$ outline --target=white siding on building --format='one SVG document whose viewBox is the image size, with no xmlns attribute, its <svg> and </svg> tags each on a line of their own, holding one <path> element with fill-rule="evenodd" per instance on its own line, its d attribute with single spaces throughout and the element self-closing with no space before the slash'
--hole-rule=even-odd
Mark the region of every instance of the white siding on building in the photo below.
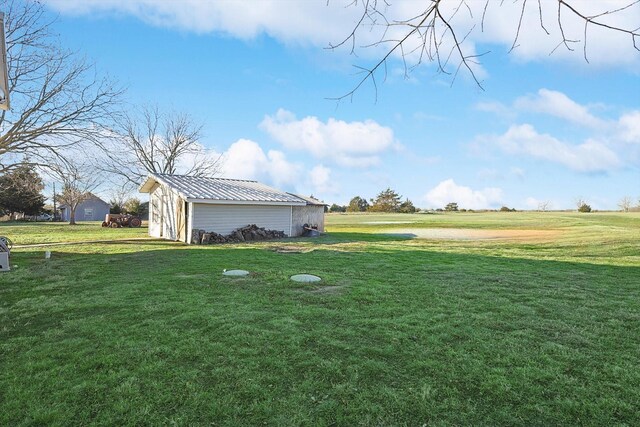
<svg viewBox="0 0 640 427">
<path fill-rule="evenodd" d="M 149 235 L 153 237 L 161 237 L 161 194 L 159 190 L 160 186 L 156 184 L 154 189 L 150 191 L 149 202 L 149 218 L 148 225 Z"/>
<path fill-rule="evenodd" d="M 238 228 L 251 224 L 255 224 L 260 227 L 272 230 L 279 230 L 284 232 L 289 236 L 291 224 L 291 206 L 250 205 L 212 204 L 192 203 L 193 208 L 192 213 L 193 223 L 190 228 L 211 231 L 221 234 L 226 235 Z"/>
<path fill-rule="evenodd" d="M 151 191 L 149 207 L 149 235 L 156 237 L 162 237 L 172 240 L 177 240 L 177 221 L 176 204 L 179 198 L 177 194 L 165 186 L 159 185 Z"/>
</svg>

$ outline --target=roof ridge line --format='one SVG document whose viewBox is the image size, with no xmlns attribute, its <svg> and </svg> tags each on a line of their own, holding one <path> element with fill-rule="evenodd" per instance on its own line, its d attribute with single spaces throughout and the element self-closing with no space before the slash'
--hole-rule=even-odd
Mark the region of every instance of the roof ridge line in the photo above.
<svg viewBox="0 0 640 427">
<path fill-rule="evenodd" d="M 186 175 L 166 174 L 151 174 L 141 188 L 148 192 L 152 189 L 150 182 L 155 182 L 167 186 L 185 200 L 209 200 L 245 202 L 273 202 L 280 203 L 307 204 L 306 199 L 291 193 L 270 186 L 255 180 L 242 180 L 226 178 L 198 177 Z"/>
<path fill-rule="evenodd" d="M 242 182 L 249 182 L 260 183 L 256 180 L 231 178 L 219 177 L 197 176 L 181 174 L 167 174 L 155 173 L 151 175 L 154 175 L 164 177 L 184 177 L 196 179 L 220 180 Z"/>
</svg>

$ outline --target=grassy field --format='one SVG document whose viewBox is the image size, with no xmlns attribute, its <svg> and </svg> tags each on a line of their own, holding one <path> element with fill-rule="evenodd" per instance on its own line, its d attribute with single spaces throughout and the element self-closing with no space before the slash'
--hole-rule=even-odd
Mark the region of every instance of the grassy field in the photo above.
<svg viewBox="0 0 640 427">
<path fill-rule="evenodd" d="M 322 425 L 543 425 L 639 425 L 640 413 L 640 214 L 486 213 L 427 215 L 328 215 L 328 234 L 320 238 L 204 247 L 152 240 L 48 247 L 53 257 L 45 261 L 43 248 L 24 248 L 13 251 L 11 272 L 0 273 L 0 425 Z M 19 243 L 88 240 L 143 236 L 146 230 L 104 230 L 90 226 L 36 225 L 0 225 L 0 233 Z M 296 284 L 287 279 L 295 273 L 313 273 L 323 278 L 319 285 Z M 244 279 L 221 276 L 224 269 L 243 268 L 253 273 Z M 453 241 L 445 234 L 422 240 L 435 229 L 458 233 Z"/>
<path fill-rule="evenodd" d="M 110 240 L 147 237 L 147 228 L 119 228 L 117 229 L 101 227 L 101 222 L 80 222 L 73 226 L 69 226 L 68 223 L 38 222 L 14 222 L 0 223 L 0 235 L 5 235 L 9 237 L 15 245 L 22 245 L 45 244 L 57 242 L 65 242 Z"/>
</svg>

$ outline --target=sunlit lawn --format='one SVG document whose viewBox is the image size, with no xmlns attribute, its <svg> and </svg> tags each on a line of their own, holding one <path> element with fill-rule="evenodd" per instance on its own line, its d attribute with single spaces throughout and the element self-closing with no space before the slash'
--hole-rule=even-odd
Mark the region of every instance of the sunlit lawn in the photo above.
<svg viewBox="0 0 640 427">
<path fill-rule="evenodd" d="M 22 245 L 59 242 L 71 242 L 92 240 L 103 240 L 136 238 L 147 237 L 147 227 L 131 228 L 127 227 L 119 228 L 105 228 L 101 227 L 101 222 L 92 222 L 79 222 L 75 225 L 71 226 L 67 223 L 53 222 L 0 222 L 0 235 L 6 235 L 17 245 Z"/>
<path fill-rule="evenodd" d="M 640 424 L 640 214 L 488 213 L 433 215 L 328 215 L 328 234 L 320 238 L 206 247 L 154 241 L 52 247 L 52 259 L 44 259 L 44 247 L 14 250 L 12 271 L 0 274 L 0 425 L 140 424 L 223 425 L 636 425 Z M 0 227 L 0 233 L 20 242 L 102 239 L 95 236 L 143 237 L 147 230 L 106 230 L 90 225 L 73 228 L 48 224 Z M 441 240 L 410 238 L 407 229 L 446 228 L 554 230 L 552 237 L 529 239 Z M 323 277 L 319 285 L 293 284 L 288 276 L 305 272 Z M 222 277 L 225 267 L 251 270 L 249 278 Z"/>
</svg>

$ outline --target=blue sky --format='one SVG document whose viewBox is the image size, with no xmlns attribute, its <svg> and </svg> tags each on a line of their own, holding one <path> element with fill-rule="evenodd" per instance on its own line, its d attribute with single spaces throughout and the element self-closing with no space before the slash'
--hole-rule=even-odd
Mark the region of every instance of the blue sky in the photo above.
<svg viewBox="0 0 640 427">
<path fill-rule="evenodd" d="M 550 8 L 547 26 L 551 33 L 548 37 L 539 29 L 537 9 L 525 15 L 528 31 L 523 31 L 519 47 L 509 54 L 519 9 L 508 6 L 489 10 L 484 33 L 475 32 L 463 46 L 470 52 L 490 51 L 475 69 L 485 89 L 479 89 L 467 74 L 461 73 L 452 85 L 450 76 L 437 73 L 433 65 L 420 66 L 405 79 L 398 56 L 389 61 L 386 81 L 378 83 L 377 99 L 372 84 L 366 84 L 350 99 L 338 103 L 327 99 L 347 93 L 359 82 L 353 65 L 369 65 L 381 52 L 375 49 L 358 49 L 358 56 L 349 55 L 349 48 L 335 51 L 322 49 L 348 35 L 358 14 L 358 7 L 344 8 L 343 2 L 310 1 L 208 2 L 204 0 L 166 1 L 138 0 L 47 0 L 50 13 L 59 15 L 55 27 L 64 44 L 93 60 L 101 71 L 110 75 L 126 86 L 130 105 L 157 104 L 166 111 L 185 111 L 204 124 L 202 145 L 224 155 L 224 176 L 256 179 L 289 191 L 314 195 L 328 202 L 345 204 L 355 195 L 370 198 L 389 186 L 419 206 L 437 208 L 454 201 L 464 208 L 498 208 L 503 205 L 520 209 L 536 209 L 541 201 L 548 201 L 553 209 L 573 208 L 577 197 L 586 200 L 596 209 L 616 209 L 621 197 L 640 198 L 640 52 L 633 50 L 630 38 L 590 30 L 587 48 L 590 64 L 584 61 L 581 43 L 573 53 L 561 48 L 549 55 L 559 38 L 552 24 L 556 8 Z M 636 7 L 611 21 L 634 28 L 640 24 L 640 7 Z M 388 13 L 409 16 L 420 2 L 395 2 Z M 567 19 L 565 30 L 575 38 L 584 37 L 580 24 Z M 465 33 L 474 20 L 470 15 L 453 22 Z M 368 31 L 359 36 L 359 45 L 377 36 Z M 577 1 L 578 6 L 592 9 L 597 2 Z"/>
</svg>

